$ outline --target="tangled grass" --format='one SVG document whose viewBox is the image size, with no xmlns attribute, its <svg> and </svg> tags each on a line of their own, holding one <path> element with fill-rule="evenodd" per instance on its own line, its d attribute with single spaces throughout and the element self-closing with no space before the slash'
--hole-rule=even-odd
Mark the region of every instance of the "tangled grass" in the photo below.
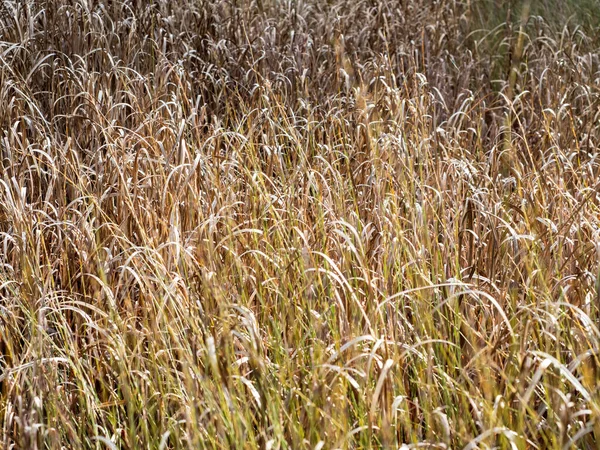
<svg viewBox="0 0 600 450">
<path fill-rule="evenodd" d="M 591 0 L 567 21 L 570 3 L 427 0 L 153 0 L 1 0 L 0 15 L 0 439 L 2 448 L 172 448 L 351 449 L 365 448 L 548 449 L 595 448 L 600 437 L 600 274 L 600 79 L 598 5 Z"/>
</svg>

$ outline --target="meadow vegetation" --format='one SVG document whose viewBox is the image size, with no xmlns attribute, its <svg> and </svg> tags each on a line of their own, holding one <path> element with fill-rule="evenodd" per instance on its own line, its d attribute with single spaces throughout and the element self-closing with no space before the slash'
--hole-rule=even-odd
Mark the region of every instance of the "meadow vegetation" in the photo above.
<svg viewBox="0 0 600 450">
<path fill-rule="evenodd" d="M 593 449 L 600 438 L 600 152 L 600 8 L 597 1 L 389 0 L 1 0 L 0 5 L 0 447 L 7 449 L 77 448 L 114 449 L 359 449 L 372 448 L 491 449 Z"/>
</svg>

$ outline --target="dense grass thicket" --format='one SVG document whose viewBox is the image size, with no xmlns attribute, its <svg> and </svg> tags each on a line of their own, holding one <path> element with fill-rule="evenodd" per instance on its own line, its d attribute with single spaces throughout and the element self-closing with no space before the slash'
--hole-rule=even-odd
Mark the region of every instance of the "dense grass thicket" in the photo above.
<svg viewBox="0 0 600 450">
<path fill-rule="evenodd" d="M 386 0 L 0 0 L 0 447 L 7 449 L 80 448 L 107 449 L 362 449 L 371 448 L 492 449 L 596 449 L 600 436 L 600 6 L 598 1 Z"/>
</svg>

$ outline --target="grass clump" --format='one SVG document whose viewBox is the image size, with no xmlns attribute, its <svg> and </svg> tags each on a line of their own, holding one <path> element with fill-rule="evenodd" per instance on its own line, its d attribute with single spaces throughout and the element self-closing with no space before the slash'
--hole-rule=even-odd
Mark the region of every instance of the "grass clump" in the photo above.
<svg viewBox="0 0 600 450">
<path fill-rule="evenodd" d="M 598 193 L 599 92 L 598 30 L 583 20 L 558 23 L 535 4 L 519 10 L 520 17 L 490 27 L 479 19 L 486 2 L 419 1 L 170 1 L 4 0 L 0 7 L 0 255 L 0 435 L 3 448 L 263 448 L 267 449 L 382 448 L 595 448 L 600 433 L 598 388 L 600 209 Z"/>
</svg>

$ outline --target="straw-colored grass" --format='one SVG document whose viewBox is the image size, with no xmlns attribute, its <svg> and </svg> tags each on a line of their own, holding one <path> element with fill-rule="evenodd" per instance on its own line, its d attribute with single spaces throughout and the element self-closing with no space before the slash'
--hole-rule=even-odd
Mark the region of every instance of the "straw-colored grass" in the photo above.
<svg viewBox="0 0 600 450">
<path fill-rule="evenodd" d="M 595 449 L 600 438 L 600 274 L 600 39 L 596 4 L 590 0 L 572 16 L 573 2 L 490 1 L 362 0 L 1 0 L 0 5 L 0 447 L 7 449 L 77 448 L 170 449 L 358 449 L 371 448 L 492 449 Z"/>
</svg>

